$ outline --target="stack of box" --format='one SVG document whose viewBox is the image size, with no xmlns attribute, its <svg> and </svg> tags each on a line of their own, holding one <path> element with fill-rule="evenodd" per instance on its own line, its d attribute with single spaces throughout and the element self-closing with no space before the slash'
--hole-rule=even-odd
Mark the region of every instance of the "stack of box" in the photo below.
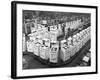
<svg viewBox="0 0 100 80">
<path fill-rule="evenodd" d="M 25 34 L 30 34 L 31 32 L 31 28 L 30 23 L 26 23 L 24 24 L 25 28 Z"/>
<path fill-rule="evenodd" d="M 87 42 L 88 38 L 87 39 L 88 36 L 87 29 L 84 29 L 84 35 L 85 33 L 84 38 L 84 44 Z"/>
<path fill-rule="evenodd" d="M 64 29 L 65 29 L 65 35 L 69 34 L 68 33 L 68 28 L 70 27 L 69 22 L 66 22 L 66 25 Z"/>
<path fill-rule="evenodd" d="M 83 37 L 82 45 L 83 44 L 84 45 L 86 41 L 85 35 L 86 36 L 85 30 L 82 30 L 83 35 L 82 33 Z"/>
<path fill-rule="evenodd" d="M 45 38 L 44 40 L 43 38 L 43 43 L 40 47 L 40 56 L 41 58 L 46 60 L 49 59 L 50 47 L 50 40 Z"/>
<path fill-rule="evenodd" d="M 81 49 L 83 44 L 82 43 L 83 39 L 82 41 L 83 38 L 82 33 L 83 35 L 82 30 L 80 33 L 79 31 L 80 37 L 80 47 Z"/>
<path fill-rule="evenodd" d="M 57 41 L 58 32 L 58 28 L 57 25 L 54 25 L 50 26 L 50 37 L 51 41 Z"/>
<path fill-rule="evenodd" d="M 44 31 L 44 35 L 41 35 L 43 39 L 47 38 L 45 39 L 50 39 L 50 32 L 48 31 Z"/>
<path fill-rule="evenodd" d="M 48 58 L 48 53 L 45 52 L 47 52 L 46 49 L 47 49 L 45 45 L 41 45 L 40 48 L 40 58 L 47 60 Z"/>
<path fill-rule="evenodd" d="M 69 56 L 73 56 L 74 54 L 73 48 L 74 48 L 72 41 L 72 37 L 69 37 L 67 40 L 68 46 L 67 53 L 71 55 Z"/>
<path fill-rule="evenodd" d="M 76 29 L 80 26 L 82 22 L 81 23 L 81 19 L 77 20 L 76 20 L 68 22 L 68 24 L 71 30 L 72 29 Z"/>
<path fill-rule="evenodd" d="M 28 35 L 29 39 L 35 41 L 35 40 L 37 33 L 38 32 L 34 32 Z"/>
<path fill-rule="evenodd" d="M 36 24 L 33 22 L 30 23 L 31 33 L 32 33 L 36 31 Z"/>
<path fill-rule="evenodd" d="M 40 35 L 36 36 L 34 44 L 34 49 L 33 53 L 37 56 L 41 55 L 40 54 L 40 47 L 42 44 L 42 40 Z"/>
<path fill-rule="evenodd" d="M 33 52 L 34 50 L 33 51 L 34 43 L 32 40 L 28 40 L 27 43 L 27 51 L 29 52 Z"/>
<path fill-rule="evenodd" d="M 38 43 L 34 43 L 34 48 L 32 49 L 34 49 L 33 53 L 35 54 L 33 55 L 40 56 L 40 43 L 36 42 Z"/>
<path fill-rule="evenodd" d="M 22 50 L 23 52 L 26 51 L 26 43 L 25 34 L 23 34 L 22 37 Z"/>
<path fill-rule="evenodd" d="M 80 47 L 84 46 L 86 42 L 90 39 L 90 28 L 89 27 L 83 30 L 79 33 L 80 35 L 80 43 L 81 43 Z"/>
<path fill-rule="evenodd" d="M 80 34 L 78 33 L 76 34 L 77 38 L 77 42 L 78 40 L 77 45 L 78 45 L 77 48 L 78 46 L 78 51 L 79 51 L 81 47 L 81 43 Z"/>
<path fill-rule="evenodd" d="M 69 48 L 66 40 L 62 40 L 61 43 L 61 47 L 60 56 L 61 60 L 66 61 L 69 59 L 70 59 L 70 53 L 68 52 L 69 50 L 68 51 Z"/>
<path fill-rule="evenodd" d="M 91 35 L 90 32 L 91 34 L 90 27 L 88 27 L 87 30 L 87 36 L 88 34 L 87 39 L 90 39 Z"/>
<path fill-rule="evenodd" d="M 52 31 L 50 31 L 50 41 L 57 41 L 57 36 L 56 32 Z"/>
<path fill-rule="evenodd" d="M 61 24 L 58 24 L 58 36 L 62 35 L 62 31 Z"/>
<path fill-rule="evenodd" d="M 59 42 L 57 41 L 52 41 L 50 45 L 50 49 L 49 58 L 49 62 L 53 63 L 57 63 L 58 61 L 58 56 L 59 46 Z"/>
<path fill-rule="evenodd" d="M 73 56 L 77 51 L 78 50 L 77 46 L 77 42 L 76 39 L 77 41 L 77 36 L 75 34 L 72 38 L 73 42 L 73 51 L 72 49 L 73 53 L 71 56 Z"/>
</svg>

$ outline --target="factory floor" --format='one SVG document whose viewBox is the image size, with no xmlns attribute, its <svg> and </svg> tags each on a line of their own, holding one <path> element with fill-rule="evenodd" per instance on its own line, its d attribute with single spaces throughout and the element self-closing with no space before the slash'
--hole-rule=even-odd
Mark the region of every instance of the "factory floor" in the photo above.
<svg viewBox="0 0 100 80">
<path fill-rule="evenodd" d="M 83 64 L 82 59 L 86 55 L 86 51 L 88 51 L 90 47 L 90 40 L 85 44 L 86 45 L 81 48 L 81 50 L 78 52 L 77 53 L 69 63 L 65 64 L 63 66 L 60 66 L 60 67 L 75 67 L 76 66 L 77 67 L 77 66 L 90 66 L 90 63 L 87 64 Z M 39 69 L 39 68 L 51 68 L 52 67 L 46 64 L 41 63 L 42 62 L 34 58 L 34 56 L 31 55 L 29 52 L 27 55 L 23 55 L 23 59 L 25 59 L 26 63 L 23 65 L 23 69 Z M 58 67 L 59 67 L 59 66 Z"/>
</svg>

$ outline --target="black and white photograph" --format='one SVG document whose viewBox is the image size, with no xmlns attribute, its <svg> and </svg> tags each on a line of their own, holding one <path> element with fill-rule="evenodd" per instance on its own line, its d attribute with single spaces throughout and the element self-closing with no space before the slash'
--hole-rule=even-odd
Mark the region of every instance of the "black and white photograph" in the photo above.
<svg viewBox="0 0 100 80">
<path fill-rule="evenodd" d="M 42 11 L 37 11 L 23 10 L 23 48 L 23 69 L 29 69 L 42 68 L 61 67 L 68 67 L 87 66 L 91 66 L 91 43 L 91 14 L 87 13 L 78 13 L 64 12 L 60 12 Z"/>
<path fill-rule="evenodd" d="M 14 15 L 12 18 L 12 28 L 13 32 L 12 36 L 13 40 L 13 44 L 17 44 L 13 46 L 12 55 L 13 63 L 12 68 L 13 66 L 12 76 L 13 78 L 22 77 L 38 77 L 45 76 L 43 77 L 49 76 L 60 75 L 71 74 L 69 75 L 78 74 L 87 74 L 96 73 L 97 69 L 96 64 L 97 66 L 96 58 L 97 54 L 96 47 L 96 31 L 97 27 L 96 22 L 97 21 L 96 16 L 96 11 L 97 7 L 95 6 L 81 6 L 57 4 L 35 3 L 31 3 L 23 2 L 21 3 L 16 1 L 11 3 L 13 7 L 12 10 L 12 15 Z"/>
</svg>

